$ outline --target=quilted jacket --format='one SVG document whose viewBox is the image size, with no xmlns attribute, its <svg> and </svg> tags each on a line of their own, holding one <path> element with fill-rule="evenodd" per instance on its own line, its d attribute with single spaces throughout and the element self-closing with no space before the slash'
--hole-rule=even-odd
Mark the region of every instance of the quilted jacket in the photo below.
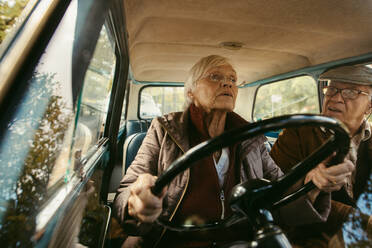
<svg viewBox="0 0 372 248">
<path fill-rule="evenodd" d="M 141 173 L 147 173 L 158 176 L 162 174 L 171 164 L 174 161 L 190 149 L 188 134 L 189 110 L 183 112 L 176 112 L 154 119 L 140 148 L 135 159 L 127 171 L 120 184 L 114 203 L 114 213 L 126 232 L 129 236 L 122 247 L 154 247 L 163 235 L 165 231 L 161 227 L 153 223 L 141 223 L 127 215 L 127 202 L 130 192 L 129 187 L 137 178 Z M 284 174 L 271 158 L 264 143 L 267 139 L 263 136 L 257 136 L 257 137 L 243 141 L 238 147 L 237 151 L 239 155 L 240 175 L 240 181 L 243 182 L 250 179 L 259 178 L 263 178 L 274 181 Z M 319 195 L 314 207 L 305 196 L 282 208 L 275 216 L 278 221 L 286 225 L 296 225 L 314 222 L 321 222 L 326 220 L 330 209 L 330 195 L 325 193 Z M 179 206 L 186 191 L 190 174 L 189 168 L 178 175 L 170 184 L 163 203 L 163 209 L 160 218 L 164 219 L 172 220 L 176 211 Z M 238 115 L 232 112 L 228 114 L 227 118 L 233 118 Z"/>
</svg>

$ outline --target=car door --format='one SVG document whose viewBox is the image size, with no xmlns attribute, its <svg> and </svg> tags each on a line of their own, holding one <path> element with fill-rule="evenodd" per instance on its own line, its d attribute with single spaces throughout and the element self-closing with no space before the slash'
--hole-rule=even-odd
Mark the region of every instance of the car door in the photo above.
<svg viewBox="0 0 372 248">
<path fill-rule="evenodd" d="M 120 1 L 84 0 L 60 1 L 30 1 L 15 1 L 15 4 L 23 3 L 22 12 L 17 18 L 18 23 L 10 35 L 5 36 L 0 48 L 0 69 L 2 76 L 0 80 L 0 106 L 2 115 L 0 119 L 0 241 L 4 247 L 67 247 L 79 244 L 91 247 L 103 247 L 110 216 L 110 209 L 102 198 L 107 183 L 105 171 L 110 169 L 115 156 L 116 139 L 123 102 L 125 82 L 120 80 L 126 73 L 123 60 L 125 49 L 116 35 L 122 23 L 115 23 L 121 20 L 114 16 L 114 10 L 120 8 Z M 8 3 L 3 7 L 12 8 Z"/>
</svg>

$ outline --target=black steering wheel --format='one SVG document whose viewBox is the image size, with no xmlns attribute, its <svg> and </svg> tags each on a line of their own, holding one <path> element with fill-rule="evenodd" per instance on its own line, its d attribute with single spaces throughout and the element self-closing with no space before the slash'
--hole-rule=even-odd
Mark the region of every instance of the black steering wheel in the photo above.
<svg viewBox="0 0 372 248">
<path fill-rule="evenodd" d="M 307 126 L 321 126 L 330 130 L 333 134 L 325 143 L 314 152 L 294 167 L 291 171 L 274 182 L 263 179 L 252 179 L 237 185 L 233 188 L 230 200 L 230 204 L 233 214 L 229 218 L 213 223 L 205 224 L 200 226 L 190 225 L 176 225 L 168 221 L 157 220 L 157 223 L 171 230 L 183 232 L 200 230 L 201 231 L 226 227 L 230 226 L 247 218 L 252 225 L 255 231 L 255 238 L 250 244 L 238 242 L 228 247 L 290 247 L 289 242 L 279 228 L 273 225 L 270 211 L 280 207 L 294 200 L 303 195 L 315 187 L 312 181 L 308 183 L 289 195 L 284 195 L 288 189 L 318 164 L 329 156 L 334 152 L 336 153 L 331 164 L 343 161 L 349 149 L 350 141 L 349 135 L 347 129 L 344 124 L 332 118 L 318 115 L 306 114 L 300 115 L 290 115 L 282 116 L 251 123 L 236 129 L 226 132 L 219 136 L 204 142 L 192 148 L 179 158 L 173 162 L 170 166 L 157 180 L 151 190 L 156 195 L 181 172 L 192 166 L 194 162 L 213 153 L 215 151 L 234 144 L 267 132 L 284 128 Z"/>
</svg>

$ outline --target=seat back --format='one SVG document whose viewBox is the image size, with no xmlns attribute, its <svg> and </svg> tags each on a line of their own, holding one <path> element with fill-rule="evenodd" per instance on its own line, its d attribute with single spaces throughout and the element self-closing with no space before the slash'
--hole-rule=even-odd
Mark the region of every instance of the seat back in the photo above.
<svg viewBox="0 0 372 248">
<path fill-rule="evenodd" d="M 110 183 L 109 188 L 108 202 L 112 202 L 114 198 L 116 190 L 117 190 L 120 184 L 120 182 L 126 171 L 134 159 L 143 140 L 146 135 L 146 132 L 141 132 L 133 134 L 126 138 L 124 145 L 123 152 L 123 162 L 122 166 L 115 166 L 111 175 Z"/>
<path fill-rule="evenodd" d="M 142 143 L 145 136 L 146 136 L 146 132 L 139 132 L 141 133 L 136 133 L 131 135 L 126 139 L 124 144 L 123 159 L 123 168 L 122 175 L 124 175 L 126 171 L 131 164 L 137 154 L 138 150 Z"/>
<path fill-rule="evenodd" d="M 273 145 L 272 144 L 270 141 L 265 141 L 264 144 L 268 152 L 270 152 Z"/>
<path fill-rule="evenodd" d="M 279 133 L 283 130 L 278 130 L 274 131 L 266 132 L 265 135 L 267 139 L 268 140 L 264 143 L 269 153 L 271 150 L 271 149 L 273 146 L 279 135 Z"/>
<path fill-rule="evenodd" d="M 142 121 L 136 120 L 129 120 L 127 121 L 126 122 L 126 138 L 133 134 L 138 133 L 144 131 L 148 130 L 147 129 L 143 129 L 144 125 L 143 126 Z"/>
</svg>

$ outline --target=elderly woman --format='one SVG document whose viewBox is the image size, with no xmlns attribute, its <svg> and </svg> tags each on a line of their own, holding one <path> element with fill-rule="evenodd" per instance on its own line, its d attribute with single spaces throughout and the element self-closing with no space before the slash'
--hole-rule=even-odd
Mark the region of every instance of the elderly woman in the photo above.
<svg viewBox="0 0 372 248">
<path fill-rule="evenodd" d="M 195 220 L 199 223 L 208 223 L 225 218 L 232 213 L 227 200 L 234 185 L 253 178 L 265 178 L 269 180 L 275 180 L 283 174 L 270 157 L 264 145 L 265 137 L 260 136 L 229 147 L 216 152 L 211 156 L 202 159 L 189 169 L 183 172 L 165 188 L 160 196 L 153 195 L 150 190 L 158 175 L 162 174 L 171 164 L 175 160 L 191 148 L 204 141 L 217 136 L 228 130 L 248 123 L 233 111 L 238 91 L 237 82 L 237 73 L 225 57 L 214 55 L 203 58 L 192 67 L 189 77 L 185 84 L 186 108 L 184 112 L 173 113 L 154 119 L 134 161 L 129 168 L 120 185 L 114 204 L 114 210 L 125 231 L 130 235 L 124 243 L 123 247 L 209 247 L 238 239 L 249 239 L 249 228 L 241 228 L 201 235 L 181 234 L 164 230 L 153 222 L 159 217 L 170 220 L 175 223 L 181 224 Z M 305 197 L 294 204 L 299 214 L 293 215 L 293 207 L 281 210 L 279 221 L 285 224 L 303 224 L 310 221 L 325 221 L 329 211 L 329 194 L 314 191 L 311 195 L 312 201 Z M 307 180 L 313 180 L 320 189 L 329 188 L 328 176 L 339 185 L 344 181 L 343 174 L 348 172 L 350 166 L 346 163 L 338 165 L 340 169 L 321 173 L 313 171 L 308 174 Z"/>
</svg>

